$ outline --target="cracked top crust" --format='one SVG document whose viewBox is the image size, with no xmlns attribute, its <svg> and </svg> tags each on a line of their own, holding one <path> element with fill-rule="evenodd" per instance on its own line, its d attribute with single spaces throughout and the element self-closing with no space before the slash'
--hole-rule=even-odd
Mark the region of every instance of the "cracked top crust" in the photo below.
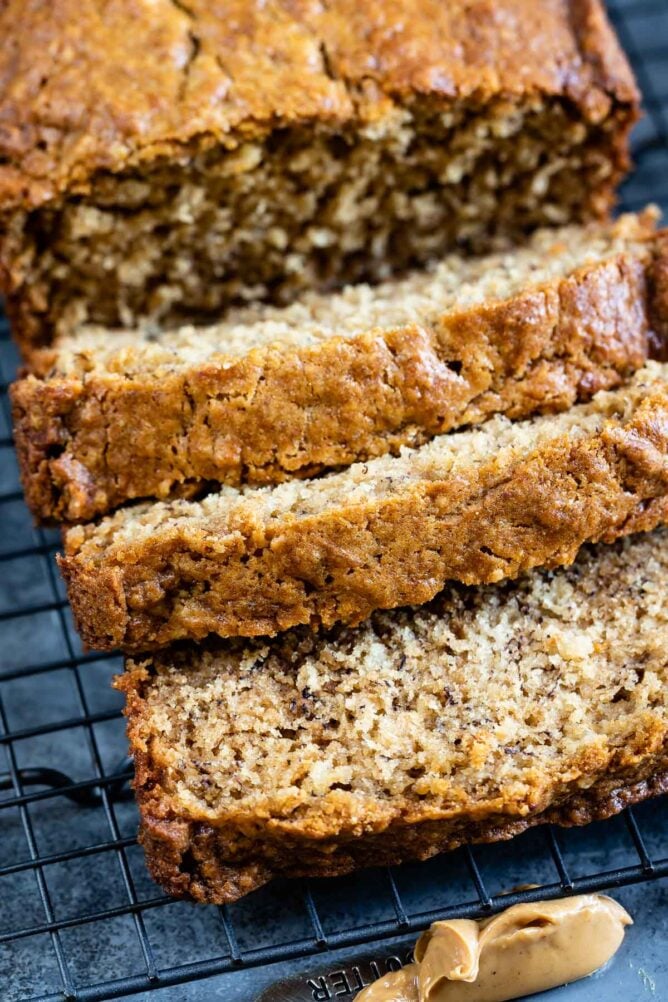
<svg viewBox="0 0 668 1002">
<path fill-rule="evenodd" d="M 364 0 L 224 0 L 7 0 L 0 8 L 0 208 L 35 207 L 66 191 L 82 194 L 95 171 L 119 171 L 166 156 L 185 155 L 219 142 L 232 148 L 275 127 L 304 123 L 377 129 L 419 98 L 483 101 L 496 96 L 512 101 L 553 96 L 572 101 L 589 122 L 605 119 L 613 102 L 635 104 L 638 97 L 631 74 L 598 0 Z"/>
</svg>

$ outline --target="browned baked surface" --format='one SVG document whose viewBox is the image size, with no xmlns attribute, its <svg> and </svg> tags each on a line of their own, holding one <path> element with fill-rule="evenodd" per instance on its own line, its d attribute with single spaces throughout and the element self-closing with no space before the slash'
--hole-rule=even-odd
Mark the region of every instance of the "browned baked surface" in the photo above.
<svg viewBox="0 0 668 1002">
<path fill-rule="evenodd" d="M 212 826 L 204 822 L 189 822 L 173 817 L 160 798 L 153 773 L 139 761 L 139 782 L 150 792 L 137 794 L 142 814 L 139 839 L 144 850 L 146 864 L 154 880 L 171 896 L 190 898 L 202 903 L 231 903 L 277 877 L 335 877 L 366 867 L 392 866 L 415 860 L 426 860 L 439 853 L 453 850 L 464 844 L 489 843 L 507 840 L 539 824 L 555 824 L 566 827 L 579 826 L 605 819 L 648 798 L 668 793 L 668 751 L 651 760 L 625 780 L 623 770 L 588 787 L 565 796 L 561 803 L 546 810 L 511 820 L 503 814 L 477 821 L 458 818 L 401 827 L 377 834 L 345 839 L 337 843 L 291 839 L 282 835 L 264 840 L 247 835 L 232 826 Z M 634 783 L 634 775 L 645 776 Z"/>
<path fill-rule="evenodd" d="M 516 582 L 479 588 L 449 587 L 426 607 L 374 614 L 363 626 L 318 636 L 303 628 L 270 641 L 216 641 L 203 646 L 183 645 L 128 665 L 117 685 L 126 692 L 128 725 L 142 823 L 141 836 L 151 873 L 170 893 L 215 902 L 231 901 L 278 875 L 330 876 L 363 867 L 427 857 L 465 842 L 501 840 L 541 823 L 580 824 L 615 813 L 628 804 L 668 790 L 668 723 L 666 695 L 668 536 L 663 529 L 610 547 L 586 548 L 571 568 L 534 572 Z"/>
<path fill-rule="evenodd" d="M 475 245 L 495 234 L 514 237 L 539 224 L 602 216 L 610 206 L 616 183 L 627 165 L 627 134 L 639 108 L 635 84 L 598 0 L 450 0 L 335 0 L 325 5 L 315 2 L 174 0 L 33 0 L 8 0 L 0 6 L 0 211 L 4 212 L 0 264 L 14 329 L 25 351 L 86 319 L 106 324 L 217 313 L 226 303 L 258 294 L 285 300 L 300 288 L 382 276 L 388 269 L 420 262 L 461 240 Z"/>
<path fill-rule="evenodd" d="M 561 410 L 619 384 L 668 338 L 662 260 L 668 257 L 668 241 L 664 235 L 643 242 L 652 227 L 629 218 L 629 245 L 611 249 L 609 256 L 540 285 L 531 284 L 512 295 L 438 313 L 437 301 L 431 316 L 417 309 L 402 326 L 379 327 L 365 321 L 363 300 L 360 305 L 360 333 L 301 344 L 274 340 L 237 355 L 225 353 L 225 329 L 207 361 L 183 362 L 175 348 L 172 364 L 167 351 L 155 362 L 144 344 L 121 346 L 105 367 L 95 364 L 97 342 L 82 347 L 91 359 L 72 372 L 64 370 L 56 347 L 42 352 L 45 377 L 25 376 L 11 387 L 15 440 L 27 503 L 38 520 L 84 521 L 106 513 L 129 499 L 194 494 L 208 483 L 277 483 L 291 476 L 306 476 L 423 442 L 431 436 L 502 413 L 514 419 Z M 397 282 L 397 295 L 409 295 L 410 284 Z M 557 249 L 569 235 L 559 230 L 554 237 Z M 485 261 L 496 264 L 497 258 L 484 258 L 478 266 L 484 281 Z M 328 303 L 309 304 L 316 314 Z"/>
<path fill-rule="evenodd" d="M 298 624 L 358 623 L 374 610 L 427 601 L 450 579 L 479 584 L 513 577 L 534 566 L 568 564 L 586 541 L 608 540 L 656 526 L 668 517 L 668 366 L 649 362 L 624 389 L 598 394 L 590 404 L 580 405 L 563 414 L 514 423 L 496 418 L 477 429 L 444 436 L 398 457 L 382 457 L 321 479 L 289 482 L 270 488 L 220 491 L 197 502 L 175 500 L 124 508 L 95 525 L 75 526 L 64 535 L 65 555 L 59 559 L 77 626 L 85 642 L 95 648 L 140 651 L 184 638 L 199 639 L 212 632 L 224 636 L 270 635 Z"/>
<path fill-rule="evenodd" d="M 4 89 L 0 205 L 37 206 L 72 188 L 83 194 L 94 170 L 117 171 L 161 156 L 164 142 L 173 154 L 189 141 L 206 135 L 234 146 L 234 130 L 257 131 L 277 121 L 346 120 L 360 104 L 363 118 L 377 118 L 385 98 L 428 92 L 447 98 L 497 94 L 524 95 L 530 90 L 568 97 L 595 119 L 607 113 L 612 97 L 632 103 L 638 97 L 627 65 L 604 18 L 602 5 L 588 0 L 546 0 L 538 7 L 523 0 L 483 3 L 371 0 L 362 6 L 350 0 L 336 0 L 328 5 L 230 0 L 223 5 L 197 0 L 184 4 L 117 0 L 112 6 L 89 0 L 59 0 L 57 5 L 38 0 L 30 6 L 11 0 L 3 4 L 0 23 L 5 41 L 0 58 L 0 75 Z"/>
</svg>

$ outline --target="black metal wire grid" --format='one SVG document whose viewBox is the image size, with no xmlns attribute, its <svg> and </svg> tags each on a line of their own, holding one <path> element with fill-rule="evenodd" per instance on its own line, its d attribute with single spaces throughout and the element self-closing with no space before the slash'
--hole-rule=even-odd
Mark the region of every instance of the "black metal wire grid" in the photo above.
<svg viewBox="0 0 668 1002">
<path fill-rule="evenodd" d="M 0 332 L 0 511 L 4 534 L 0 547 L 0 979 L 4 999 L 96 1001 L 181 983 L 229 971 L 374 941 L 421 929 L 438 917 L 481 915 L 518 901 L 621 886 L 668 875 L 668 825 L 656 825 L 656 811 L 668 812 L 666 800 L 624 812 L 623 816 L 582 831 L 541 828 L 503 846 L 464 849 L 423 864 L 357 875 L 353 880 L 280 882 L 230 907 L 204 908 L 171 901 L 148 880 L 136 842 L 136 810 L 127 784 L 132 772 L 127 758 L 119 698 L 108 685 L 121 660 L 81 651 L 53 559 L 59 541 L 56 533 L 33 529 L 19 487 L 10 431 L 7 384 L 16 362 L 5 324 Z M 668 0 L 615 0 L 610 11 L 643 90 L 647 116 L 635 135 L 636 176 L 625 187 L 623 207 L 636 209 L 652 198 L 668 213 Z M 508 887 L 529 882 L 536 887 L 507 895 Z M 506 886 L 497 885 L 500 865 Z"/>
</svg>

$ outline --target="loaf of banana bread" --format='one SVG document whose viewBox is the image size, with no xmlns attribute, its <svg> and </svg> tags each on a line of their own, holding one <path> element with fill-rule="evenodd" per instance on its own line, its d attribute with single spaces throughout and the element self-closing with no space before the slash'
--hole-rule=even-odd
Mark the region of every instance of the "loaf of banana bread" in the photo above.
<svg viewBox="0 0 668 1002">
<path fill-rule="evenodd" d="M 668 789 L 668 533 L 661 530 L 607 547 L 586 549 L 569 569 L 533 572 L 516 582 L 476 588 L 450 586 L 427 607 L 374 614 L 366 624 L 317 636 L 303 627 L 271 641 L 211 641 L 202 648 L 186 645 L 130 663 L 117 685 L 126 692 L 129 736 L 136 769 L 135 786 L 141 814 L 141 838 L 152 875 L 170 894 L 219 903 L 234 900 L 277 875 L 331 876 L 355 869 L 427 857 L 465 842 L 502 840 L 540 823 L 580 824 L 615 813 L 628 804 Z"/>
<path fill-rule="evenodd" d="M 474 259 L 452 255 L 430 270 L 375 286 L 353 286 L 338 294 L 306 294 L 290 307 L 246 307 L 212 328 L 187 327 L 150 336 L 139 330 L 118 332 L 86 328 L 33 355 L 34 372 L 12 386 L 15 438 L 27 503 L 39 520 L 85 521 L 138 497 L 192 496 L 211 483 L 270 483 L 360 461 L 425 441 L 428 437 L 502 413 L 514 418 L 562 410 L 602 389 L 614 387 L 660 348 L 668 313 L 663 297 L 668 261 L 668 236 L 654 233 L 655 214 L 651 211 L 611 223 L 539 231 L 526 249 Z"/>
<path fill-rule="evenodd" d="M 98 523 L 72 527 L 64 536 L 64 554 L 60 561 L 78 629 L 89 646 L 140 651 L 181 639 L 200 639 L 213 632 L 223 636 L 269 635 L 299 624 L 328 627 L 337 622 L 356 624 L 375 610 L 430 600 L 450 578 L 474 585 L 513 577 L 534 566 L 571 563 L 581 545 L 653 527 L 668 518 L 668 364 L 649 363 L 622 389 L 597 394 L 590 403 L 577 405 L 564 413 L 515 422 L 496 417 L 477 428 L 441 436 L 426 445 L 313 480 L 292 481 L 268 488 L 225 488 L 200 500 L 145 503 L 123 508 Z"/>
<path fill-rule="evenodd" d="M 488 246 L 496 239 L 518 238 L 537 225 L 582 221 L 606 214 L 627 161 L 627 136 L 639 108 L 635 84 L 599 0 L 331 0 L 327 3 L 241 0 L 217 4 L 204 0 L 57 0 L 8 0 L 0 5 L 0 268 L 13 328 L 25 352 L 86 321 L 111 326 L 217 317 L 227 304 L 262 298 L 286 302 L 302 289 L 383 277 L 437 256 L 458 244 Z"/>
</svg>

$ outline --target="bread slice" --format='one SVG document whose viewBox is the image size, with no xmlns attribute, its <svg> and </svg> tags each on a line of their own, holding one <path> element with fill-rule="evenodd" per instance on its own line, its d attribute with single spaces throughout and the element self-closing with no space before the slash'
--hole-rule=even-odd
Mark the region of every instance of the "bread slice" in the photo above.
<svg viewBox="0 0 668 1002">
<path fill-rule="evenodd" d="M 150 337 L 137 331 L 86 330 L 34 355 L 35 375 L 21 380 L 12 387 L 16 444 L 27 501 L 38 520 L 86 521 L 131 499 L 200 493 L 205 483 L 270 483 L 364 460 L 502 412 L 513 418 L 561 410 L 601 389 L 615 387 L 657 349 L 668 311 L 661 297 L 668 260 L 668 236 L 652 236 L 656 216 L 650 211 L 611 224 L 540 232 L 524 250 L 472 260 L 452 255 L 428 272 L 376 287 L 356 286 L 331 296 L 308 295 L 290 308 L 251 307 L 208 329 L 188 327 Z"/>
<path fill-rule="evenodd" d="M 126 692 L 129 738 L 136 769 L 135 787 L 141 813 L 141 838 L 152 875 L 170 894 L 218 903 L 234 900 L 277 875 L 331 876 L 355 869 L 427 857 L 465 842 L 502 840 L 544 821 L 582 825 L 668 787 L 668 530 L 661 530 L 607 547 L 585 549 L 571 568 L 537 572 L 501 586 L 450 586 L 426 607 L 374 614 L 366 624 L 319 637 L 302 628 L 270 641 L 216 641 L 202 648 L 187 645 L 128 664 L 117 685 Z"/>
<path fill-rule="evenodd" d="M 628 532 L 654 527 L 668 517 L 668 364 L 648 363 L 624 389 L 597 394 L 593 401 L 560 414 L 516 423 L 497 417 L 475 429 L 450 434 L 396 457 L 383 457 L 316 480 L 288 482 L 271 488 L 226 488 L 201 500 L 146 503 L 120 510 L 97 525 L 75 526 L 64 535 L 65 553 L 60 561 L 77 625 L 86 644 L 103 649 L 119 646 L 131 652 L 185 638 L 200 639 L 212 631 L 223 636 L 272 634 L 298 624 L 358 623 L 375 609 L 427 602 L 450 578 L 473 584 L 513 577 L 534 566 L 568 564 L 585 541 L 612 540 Z"/>
<path fill-rule="evenodd" d="M 239 0 L 217 3 L 117 0 L 100 16 L 100 0 L 28 3 L 0 3 L 0 79 L 3 85 L 0 142 L 0 275 L 16 335 L 25 352 L 86 322 L 135 325 L 215 316 L 232 303 L 263 297 L 284 302 L 305 289 L 387 277 L 389 272 L 418 265 L 460 245 L 477 247 L 499 238 L 521 239 L 532 227 L 605 217 L 628 161 L 628 133 L 638 114 L 638 90 L 599 0 L 457 0 L 330 0 L 326 3 Z"/>
</svg>

